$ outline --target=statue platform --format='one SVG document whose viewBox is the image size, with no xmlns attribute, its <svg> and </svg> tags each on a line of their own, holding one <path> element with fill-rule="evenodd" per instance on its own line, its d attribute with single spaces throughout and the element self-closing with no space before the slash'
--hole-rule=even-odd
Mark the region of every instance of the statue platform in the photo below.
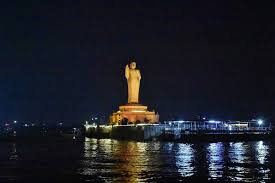
<svg viewBox="0 0 275 183">
<path fill-rule="evenodd" d="M 141 104 L 139 104 L 133 103 L 135 104 L 128 104 L 121 106 L 119 106 L 119 110 L 122 111 L 130 111 L 135 112 L 133 111 L 138 112 L 143 112 L 147 111 L 147 109 L 148 107 Z"/>
<path fill-rule="evenodd" d="M 133 103 L 128 103 L 128 104 L 120 106 L 118 111 L 112 114 L 112 115 L 110 118 L 111 124 L 122 124 L 122 121 L 125 120 L 131 123 L 138 123 L 136 122 L 143 123 L 150 123 L 148 124 L 158 123 L 159 121 L 159 115 L 157 114 L 153 111 L 148 111 L 148 107 L 141 104 Z"/>
</svg>

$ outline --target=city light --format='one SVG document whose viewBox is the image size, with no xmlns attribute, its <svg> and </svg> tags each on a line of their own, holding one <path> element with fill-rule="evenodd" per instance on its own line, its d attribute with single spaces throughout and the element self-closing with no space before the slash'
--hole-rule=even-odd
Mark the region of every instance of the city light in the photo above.
<svg viewBox="0 0 275 183">
<path fill-rule="evenodd" d="M 212 120 L 207 121 L 210 123 L 220 123 L 220 121 Z"/>
<path fill-rule="evenodd" d="M 263 121 L 264 120 L 260 119 L 256 122 L 260 125 L 264 124 L 263 123 Z"/>
</svg>

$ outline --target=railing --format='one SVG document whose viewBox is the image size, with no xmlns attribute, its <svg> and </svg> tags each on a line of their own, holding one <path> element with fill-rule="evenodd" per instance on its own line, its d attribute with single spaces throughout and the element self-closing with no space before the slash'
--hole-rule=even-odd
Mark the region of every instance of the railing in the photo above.
<svg viewBox="0 0 275 183">
<path fill-rule="evenodd" d="M 165 133 L 168 134 L 175 134 L 182 133 L 186 134 L 191 133 L 204 133 L 215 134 L 219 133 L 223 134 L 240 133 L 271 133 L 272 129 L 271 127 L 256 127 L 238 128 L 234 128 L 228 129 L 230 128 L 201 128 L 195 127 L 197 128 L 187 128 L 171 126 L 166 126 L 164 129 Z"/>
</svg>

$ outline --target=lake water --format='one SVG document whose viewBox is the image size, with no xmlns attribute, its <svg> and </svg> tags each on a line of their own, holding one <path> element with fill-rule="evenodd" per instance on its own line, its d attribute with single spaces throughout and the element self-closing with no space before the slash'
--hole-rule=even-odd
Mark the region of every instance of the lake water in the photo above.
<svg viewBox="0 0 275 183">
<path fill-rule="evenodd" d="M 12 142 L 0 142 L 0 182 L 39 182 L 43 181 L 48 182 L 58 181 L 77 182 L 81 181 L 86 182 L 157 182 L 180 181 L 184 180 L 197 182 L 198 180 L 207 181 L 233 181 L 256 182 L 268 182 L 272 181 L 272 160 L 274 156 L 274 147 L 270 141 L 237 142 L 197 143 L 193 144 L 185 143 L 149 142 L 120 141 L 108 139 L 85 139 L 85 141 L 80 141 L 34 142 L 22 142 L 18 143 Z"/>
</svg>

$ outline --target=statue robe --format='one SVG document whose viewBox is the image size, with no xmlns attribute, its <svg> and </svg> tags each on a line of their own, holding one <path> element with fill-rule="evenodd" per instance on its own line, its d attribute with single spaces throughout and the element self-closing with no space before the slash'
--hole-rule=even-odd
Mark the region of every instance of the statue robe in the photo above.
<svg viewBox="0 0 275 183">
<path fill-rule="evenodd" d="M 127 79 L 128 87 L 128 103 L 139 103 L 139 92 L 141 76 L 140 71 L 137 69 L 129 69 L 128 72 L 125 73 Z"/>
</svg>

